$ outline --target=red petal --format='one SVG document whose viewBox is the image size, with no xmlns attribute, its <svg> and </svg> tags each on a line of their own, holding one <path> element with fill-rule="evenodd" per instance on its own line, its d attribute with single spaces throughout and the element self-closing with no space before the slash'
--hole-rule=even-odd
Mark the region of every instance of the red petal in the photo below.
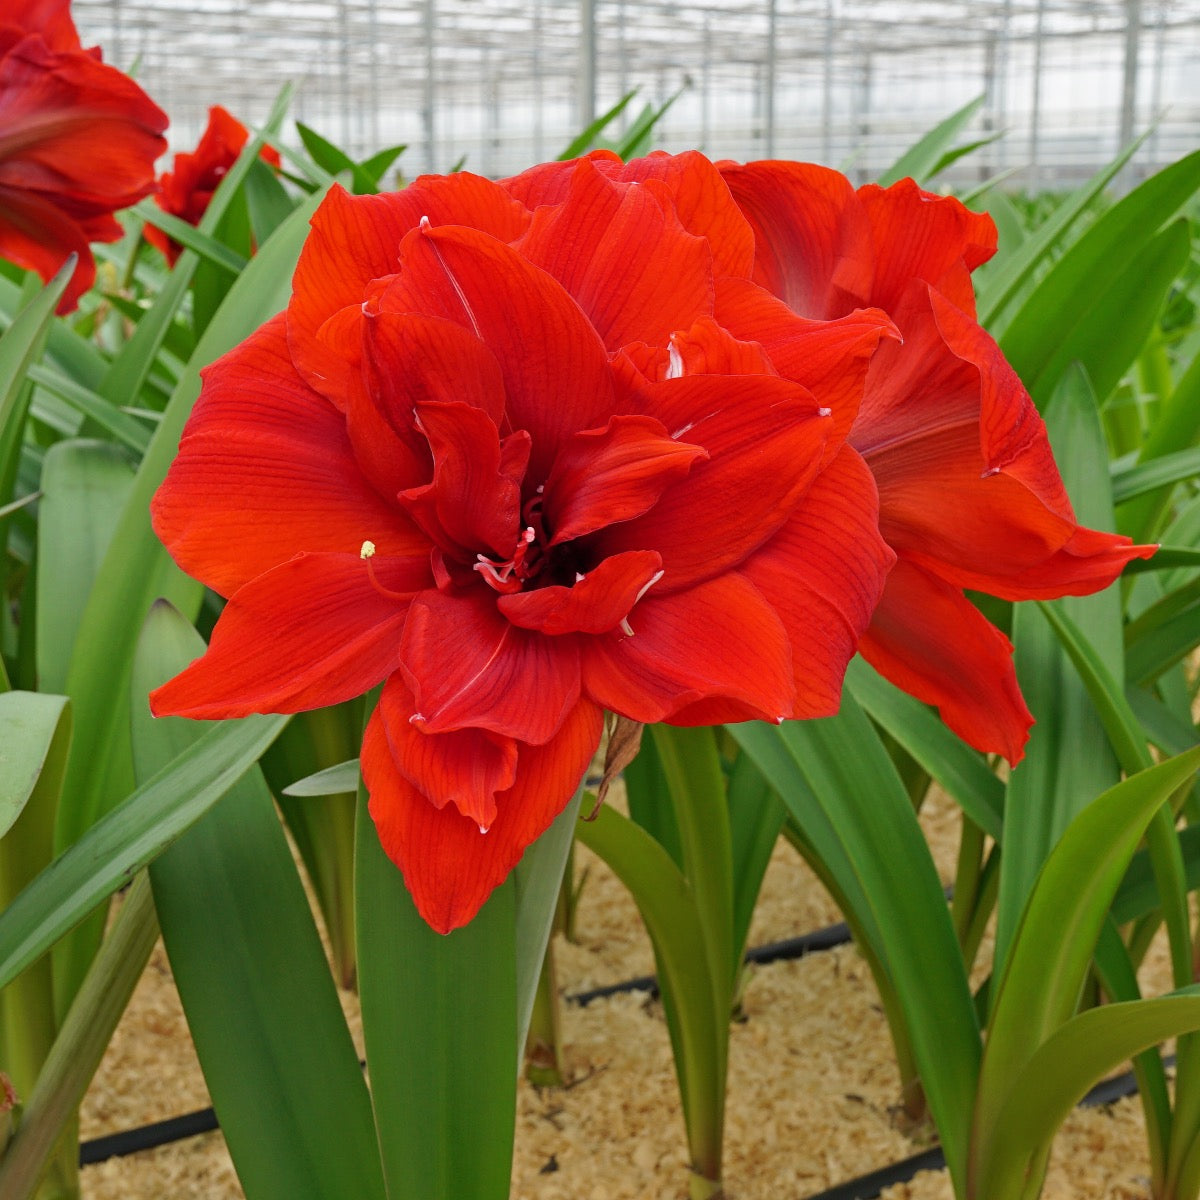
<svg viewBox="0 0 1200 1200">
<path fill-rule="evenodd" d="M 565 202 L 571 190 L 573 177 L 580 162 L 587 161 L 611 177 L 621 171 L 624 165 L 619 156 L 610 150 L 597 149 L 580 158 L 539 164 L 501 182 L 501 186 L 530 211 L 542 205 L 556 205 Z"/>
<path fill-rule="evenodd" d="M 299 556 L 249 582 L 232 597 L 215 627 L 207 654 L 150 695 L 154 715 L 177 715 L 205 719 L 240 717 L 251 713 L 303 711 L 334 704 L 364 694 L 397 667 L 399 641 L 407 610 L 407 597 L 428 583 L 428 560 L 374 558 L 371 565 L 385 593 L 373 584 L 366 565 L 358 555 L 320 554 Z"/>
<path fill-rule="evenodd" d="M 124 232 L 111 213 L 133 204 L 155 190 L 154 160 L 167 146 L 161 135 L 167 124 L 166 115 L 125 75 L 79 48 L 68 13 L 44 9 L 8 14 L 7 36 L 0 37 L 0 254 L 48 280 L 73 252 L 81 258 L 57 310 L 70 312 L 95 279 L 89 241 L 116 241 Z M 23 27 L 39 31 L 22 37 Z"/>
<path fill-rule="evenodd" d="M 859 199 L 871 225 L 874 248 L 875 276 L 869 302 L 889 310 L 898 304 L 910 280 L 921 279 L 951 298 L 955 304 L 974 315 L 974 296 L 968 273 L 995 254 L 998 234 L 990 216 L 971 212 L 956 199 L 922 191 L 912 179 L 904 179 L 885 189 L 873 184 L 859 189 Z"/>
<path fill-rule="evenodd" d="M 740 574 L 731 573 L 659 599 L 653 588 L 628 617 L 634 636 L 615 632 L 583 642 L 583 691 L 603 707 L 640 722 L 658 722 L 690 704 L 712 697 L 725 697 L 744 704 L 743 715 L 773 720 L 791 715 L 794 700 L 793 673 L 787 635 L 778 616 L 756 588 Z"/>
<path fill-rule="evenodd" d="M 601 425 L 614 410 L 613 384 L 602 343 L 591 324 L 559 284 L 500 241 L 471 230 L 444 227 L 421 230 L 404 242 L 404 270 L 380 300 L 382 309 L 422 312 L 449 318 L 474 332 L 497 358 L 504 382 L 506 405 L 502 431 L 526 429 L 533 438 L 531 471 L 543 480 L 563 440 L 577 430 Z"/>
<path fill-rule="evenodd" d="M 815 321 L 795 315 L 783 303 L 755 285 L 738 280 L 722 280 L 717 287 L 716 319 L 736 338 L 759 343 L 780 375 L 806 387 L 820 406 L 833 412 L 834 424 L 830 453 L 848 436 L 858 414 L 873 356 L 883 340 L 897 337 L 896 327 L 886 314 L 876 309 L 862 309 L 839 319 Z"/>
<path fill-rule="evenodd" d="M 1013 766 L 1021 759 L 1032 721 L 1017 684 L 1010 642 L 975 609 L 958 590 L 902 558 L 889 575 L 882 600 L 859 647 L 865 659 L 899 687 L 926 703 L 936 705 L 945 724 L 978 750 L 1003 754 Z"/>
<path fill-rule="evenodd" d="M 498 599 L 498 608 L 509 621 L 518 626 L 550 635 L 573 633 L 601 634 L 613 629 L 627 616 L 643 592 L 654 583 L 661 570 L 661 557 L 651 551 L 634 551 L 607 558 L 571 586 L 552 585 L 531 591 L 502 595 Z"/>
<path fill-rule="evenodd" d="M 664 343 L 673 331 L 689 327 L 700 314 L 712 312 L 712 256 L 706 241 L 685 232 L 674 213 L 646 186 L 616 184 L 585 160 L 576 165 L 568 198 L 561 206 L 539 208 L 518 248 L 529 259 L 558 279 L 589 317 L 611 351 L 631 341 Z"/>
<path fill-rule="evenodd" d="M 779 374 L 760 342 L 739 340 L 711 318 L 702 317 L 688 330 L 672 337 L 671 346 L 677 354 L 682 375 L 711 374 Z"/>
<path fill-rule="evenodd" d="M 598 745 L 602 729 L 602 712 L 596 705 L 583 700 L 568 713 L 557 735 L 544 746 L 519 746 L 515 786 L 497 797 L 497 817 L 486 834 L 480 834 L 477 823 L 450 806 L 437 808 L 405 779 L 392 759 L 380 718 L 371 718 L 363 743 L 362 770 L 370 795 L 370 810 L 386 853 L 400 868 L 420 914 L 438 932 L 447 933 L 471 920 L 491 893 L 518 863 L 526 847 L 542 834 L 569 801 Z"/>
<path fill-rule="evenodd" d="M 521 235 L 529 214 L 497 185 L 466 171 L 444 177 L 423 176 L 403 191 L 372 196 L 351 196 L 339 185 L 333 186 L 312 219 L 312 231 L 301 254 L 294 277 L 294 294 L 288 309 L 289 334 L 296 362 L 314 387 L 337 402 L 347 386 L 338 340 L 321 338 L 320 331 L 325 322 L 342 308 L 362 305 L 371 281 L 391 275 L 398 269 L 400 240 L 426 216 L 435 224 L 451 223 L 474 226 L 507 241 Z"/>
<path fill-rule="evenodd" d="M 502 472 L 499 433 L 490 415 L 468 404 L 430 402 L 418 406 L 418 425 L 427 438 L 434 460 L 434 478 L 430 484 L 401 493 L 401 502 L 431 539 L 448 552 L 493 553 L 501 562 L 510 559 L 516 547 L 521 502 L 520 479 Z"/>
<path fill-rule="evenodd" d="M 659 591 L 670 592 L 713 577 L 744 560 L 780 527 L 812 480 L 820 464 L 831 422 L 817 414 L 803 389 L 782 379 L 762 376 L 692 376 L 646 386 L 646 408 L 676 436 L 705 449 L 711 457 L 695 463 L 689 474 L 669 489 L 645 515 L 604 529 L 595 535 L 598 548 L 606 555 L 624 550 L 649 549 L 661 553 L 665 574 Z"/>
<path fill-rule="evenodd" d="M 756 249 L 753 279 L 800 315 L 812 318 L 832 318 L 874 302 L 870 298 L 874 270 L 870 225 L 849 181 L 839 172 L 810 164 L 767 161 L 742 165 L 721 163 L 721 174 L 753 230 Z"/>
<path fill-rule="evenodd" d="M 496 816 L 496 793 L 510 788 L 515 780 L 518 749 L 516 741 L 479 729 L 465 729 L 432 735 L 417 729 L 410 719 L 416 714 L 412 694 L 399 671 L 389 678 L 381 694 L 376 715 L 382 718 L 394 763 L 407 780 L 438 809 L 450 803 L 484 831 L 493 824 Z"/>
<path fill-rule="evenodd" d="M 1078 532 L 1041 419 L 1024 389 L 992 340 L 971 318 L 920 282 L 912 284 L 896 314 L 906 338 L 903 347 L 885 347 L 873 364 L 863 408 L 850 438 L 873 470 L 880 490 L 880 528 L 890 545 L 954 583 L 1013 598 L 1059 594 L 1058 583 L 1090 591 L 1109 583 L 1127 559 L 1150 551 L 1107 536 L 1090 548 L 1074 541 L 1076 551 L 1057 557 Z"/>
<path fill-rule="evenodd" d="M 838 711 L 844 674 L 876 607 L 895 556 L 880 536 L 877 525 L 878 503 L 874 482 L 863 460 L 849 447 L 843 447 L 827 469 L 820 473 L 791 517 L 766 545 L 749 558 L 741 570 L 778 613 L 789 636 L 796 693 L 795 717 L 807 718 L 830 716 Z"/>
<path fill-rule="evenodd" d="M 544 744 L 555 734 L 580 695 L 578 650 L 575 638 L 548 638 L 511 625 L 497 610 L 495 594 L 481 583 L 477 589 L 464 589 L 452 595 L 437 591 L 426 591 L 413 602 L 401 646 L 401 663 L 419 710 L 418 727 L 432 734 L 473 726 L 533 744 Z"/>
<path fill-rule="evenodd" d="M 611 168 L 612 177 L 625 181 L 656 180 L 667 186 L 679 221 L 688 232 L 708 239 L 713 258 L 713 268 L 716 275 L 749 276 L 755 260 L 754 232 L 732 197 L 728 186 L 715 166 L 698 151 L 688 151 L 676 156 L 657 151 L 646 157 L 633 160 L 619 169 Z"/>
<path fill-rule="evenodd" d="M 563 445 L 545 485 L 544 508 L 547 530 L 552 534 L 551 545 L 557 545 L 602 528 L 640 516 L 655 505 L 665 490 L 688 474 L 695 462 L 709 457 L 703 448 L 670 438 L 661 423 L 650 416 L 613 416 L 604 428 L 578 432 Z"/>
<path fill-rule="evenodd" d="M 347 437 L 344 417 L 300 380 L 288 355 L 282 315 L 273 319 L 205 372 L 205 387 L 184 430 L 179 453 L 151 506 L 156 531 L 182 568 L 225 596 L 299 552 L 343 552 L 357 554 L 365 540 L 373 540 L 382 556 L 428 554 L 429 544 L 394 503 L 389 505 L 375 492 L 358 468 Z"/>
</svg>

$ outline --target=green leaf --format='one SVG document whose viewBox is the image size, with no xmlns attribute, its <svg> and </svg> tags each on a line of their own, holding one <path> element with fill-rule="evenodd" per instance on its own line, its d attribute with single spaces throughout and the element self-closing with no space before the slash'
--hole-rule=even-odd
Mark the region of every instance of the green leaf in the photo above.
<svg viewBox="0 0 1200 1200">
<path fill-rule="evenodd" d="M 66 688 L 75 706 L 76 735 L 66 786 L 75 800 L 60 819 L 56 844 L 62 848 L 74 842 L 128 787 L 119 769 L 122 753 L 128 755 L 128 726 L 122 715 L 129 684 L 129 668 L 144 617 L 153 601 L 164 592 L 163 578 L 176 580 L 165 593 L 183 612 L 198 605 L 201 590 L 175 569 L 151 528 L 147 510 L 176 452 L 182 429 L 200 389 L 199 372 L 284 306 L 290 293 L 291 274 L 319 197 L 310 197 L 259 251 L 235 284 L 198 345 L 144 457 L 85 609 Z M 56 986 L 64 1004 L 75 989 L 100 933 L 95 927 L 56 953 Z"/>
<path fill-rule="evenodd" d="M 516 897 L 515 953 L 517 1001 L 517 1054 L 523 1055 L 543 962 L 545 961 L 556 909 L 583 793 L 582 780 L 575 795 L 546 831 L 525 851 L 513 874 Z"/>
<path fill-rule="evenodd" d="M 611 108 L 594 120 L 570 142 L 558 157 L 559 162 L 575 158 L 585 153 L 594 146 L 599 136 L 608 125 L 620 115 L 637 94 L 637 89 L 633 89 L 625 95 Z"/>
<path fill-rule="evenodd" d="M 969 818 L 993 839 L 1000 841 L 1003 821 L 1004 786 L 979 755 L 949 730 L 930 709 L 883 678 L 860 657 L 851 661 L 845 683 L 855 699 L 877 723 L 891 735 L 960 805 Z"/>
<path fill-rule="evenodd" d="M 1190 989 L 1153 999 L 1111 1004 L 1079 1014 L 1051 1033 L 1014 1076 L 1006 1100 L 981 1156 L 977 1182 L 980 1194 L 1000 1200 L 1023 1195 L 1029 1164 L 1045 1151 L 1051 1137 L 1087 1090 L 1129 1057 L 1168 1038 L 1200 1029 L 1200 995 Z"/>
<path fill-rule="evenodd" d="M 1200 439 L 1200 356 L 1198 354 L 1168 396 L 1161 397 L 1158 413 L 1138 454 L 1138 461 L 1143 464 L 1192 446 Z M 1122 529 L 1139 541 L 1153 537 L 1168 512 L 1174 488 L 1171 482 L 1154 492 L 1144 493 L 1127 505 L 1121 514 Z"/>
<path fill-rule="evenodd" d="M 1034 722 L 1023 760 L 1011 771 L 1007 785 L 995 956 L 996 975 L 1001 972 L 1011 937 L 1043 862 L 1073 816 L 1119 779 L 1118 763 L 1107 743 L 1102 722 L 1084 685 L 1041 611 L 1030 604 L 1015 605 L 1012 635 L 1017 678 Z M 1074 367 L 1066 373 L 1046 413 L 1046 423 L 1064 481 L 1082 524 L 1109 530 L 1114 524 L 1106 474 L 1094 466 L 1106 459 L 1106 445 L 1094 397 L 1084 371 Z M 1119 593 L 1113 588 L 1093 596 L 1064 598 L 1061 609 L 1079 626 L 1111 676 L 1123 682 L 1123 647 Z"/>
<path fill-rule="evenodd" d="M 1127 667 L 1131 681 L 1143 684 L 1150 682 L 1188 654 L 1200 643 L 1200 577 L 1169 593 L 1141 613 L 1126 629 L 1127 653 Z"/>
<path fill-rule="evenodd" d="M 203 259 L 234 275 L 245 268 L 247 260 L 220 241 L 203 233 L 195 226 L 166 212 L 151 201 L 147 200 L 141 202 L 131 210 L 148 223 L 160 229 L 184 248 L 194 251 Z"/>
<path fill-rule="evenodd" d="M 577 838 L 606 862 L 631 893 L 655 947 L 664 997 L 669 993 L 678 1019 L 678 1046 L 675 1058 L 689 1143 L 696 1138 L 720 1145 L 720 1128 L 697 1127 L 703 1113 L 711 1124 L 717 1117 L 712 1098 L 723 1096 L 718 1040 L 727 1037 L 728 1009 L 718 1012 L 714 1006 L 705 935 L 688 881 L 669 855 L 644 829 L 607 806 L 601 806 L 594 819 L 577 823 Z"/>
<path fill-rule="evenodd" d="M 69 700 L 64 696 L 16 691 L 0 692 L 0 839 L 8 832 L 21 813 L 45 771 L 56 777 L 60 775 L 70 737 L 70 719 Z"/>
<path fill-rule="evenodd" d="M 407 148 L 407 144 L 399 144 L 384 149 L 364 160 L 359 164 L 364 172 L 374 181 L 377 189 L 387 171 Z"/>
<path fill-rule="evenodd" d="M 445 936 L 433 932 L 416 911 L 399 871 L 382 850 L 361 787 L 359 793 L 356 887 L 357 936 L 364 1036 L 377 1131 L 389 1196 L 431 1200 L 506 1200 L 509 1195 L 517 1079 L 517 1024 L 515 883 L 511 878 L 497 888 L 471 923 Z"/>
<path fill-rule="evenodd" d="M 283 788 L 282 793 L 287 796 L 300 797 L 324 797 L 357 791 L 360 770 L 358 757 L 314 773 Z"/>
<path fill-rule="evenodd" d="M 910 177 L 920 183 L 933 174 L 953 142 L 980 109 L 986 97 L 981 94 L 943 120 L 911 147 L 889 168 L 880 175 L 878 182 L 881 186 L 887 187 L 903 178 Z"/>
<path fill-rule="evenodd" d="M 117 407 L 100 395 L 53 369 L 42 365 L 32 365 L 27 372 L 27 377 L 49 394 L 63 401 L 135 452 L 140 457 L 150 441 L 150 434 L 145 425 Z"/>
<path fill-rule="evenodd" d="M 259 245 L 266 241 L 287 218 L 296 206 L 296 202 L 282 185 L 275 170 L 259 157 L 251 167 L 245 180 L 245 192 L 253 243 Z"/>
<path fill-rule="evenodd" d="M 1113 468 L 1112 477 L 1114 501 L 1119 504 L 1166 486 L 1190 479 L 1200 474 L 1200 446 L 1166 454 L 1143 463 Z"/>
<path fill-rule="evenodd" d="M 1124 356 L 1129 341 L 1138 341 L 1125 363 L 1140 349 L 1146 333 L 1134 339 L 1113 324 L 1123 295 L 1139 322 L 1149 304 L 1157 311 L 1162 292 L 1153 295 L 1186 239 L 1186 229 L 1156 239 L 1155 234 L 1200 187 L 1200 150 L 1151 177 L 1113 207 L 1064 254 L 1013 318 L 999 343 L 1006 356 L 1033 395 L 1048 396 L 1065 364 L 1090 349 L 1109 371 L 1109 360 Z M 1118 347 L 1108 354 L 1096 340 L 1115 336 Z M 1138 264 L 1146 253 L 1153 257 L 1145 276 L 1139 276 Z M 1092 373 L 1100 397 L 1108 395 L 1100 377 Z M 1149 301 L 1142 298 L 1139 278 L 1150 294 Z"/>
<path fill-rule="evenodd" d="M 40 688 L 58 693 L 66 688 L 69 663 L 85 605 L 133 481 L 134 469 L 125 453 L 109 442 L 73 440 L 56 443 L 47 450 L 42 471 L 43 498 L 38 521 L 37 625 L 36 660 Z"/>
<path fill-rule="evenodd" d="M 151 881 L 168 956 L 217 1115 L 248 1200 L 352 1197 L 383 1200 L 385 1193 L 368 1092 L 299 876 L 261 772 L 253 766 L 212 808 L 149 866 Z M 131 688 L 134 756 L 139 781 L 168 766 L 180 752 L 194 745 L 214 723 L 150 717 L 146 693 L 183 669 L 205 649 L 203 640 L 176 611 L 161 602 L 152 608 L 139 643 Z M 314 1081 L 319 1081 L 319 1102 L 314 1102 Z"/>
<path fill-rule="evenodd" d="M 204 814 L 258 758 L 290 718 L 253 716 L 217 727 L 96 824 L 34 880 L 0 916 L 0 988 L 42 954 Z"/>
<path fill-rule="evenodd" d="M 1002 315 L 1041 266 L 1047 263 L 1054 248 L 1070 228 L 1096 200 L 1145 139 L 1144 133 L 1090 180 L 1069 196 L 1039 228 L 1016 249 L 999 260 L 985 265 L 985 287 L 979 289 L 979 321 L 998 338 L 1008 324 Z"/>
<path fill-rule="evenodd" d="M 1188 221 L 1182 218 L 1145 243 L 1125 262 L 1123 271 L 1116 272 L 1121 259 L 1112 263 L 1101 287 L 1095 278 L 1078 280 L 1069 321 L 1053 310 L 1039 309 L 1033 318 L 1049 322 L 1038 334 L 1045 340 L 1055 340 L 1050 354 L 1035 374 L 1027 370 L 1018 370 L 1035 401 L 1045 401 L 1072 360 L 1079 360 L 1086 368 L 1098 398 L 1105 399 L 1112 393 L 1123 375 L 1133 367 L 1159 317 L 1165 297 L 1189 259 L 1190 239 Z"/>
<path fill-rule="evenodd" d="M 872 725 L 850 695 L 844 694 L 840 715 L 822 720 L 788 722 L 777 728 L 751 722 L 727 728 L 758 764 L 803 828 L 821 830 L 801 791 L 789 788 L 786 772 L 775 769 L 780 750 L 804 781 L 839 844 L 848 875 L 842 875 L 861 898 L 857 919 L 878 930 L 879 951 L 899 999 L 912 1049 L 957 1187 L 965 1178 L 969 1124 L 980 1053 L 979 1031 L 970 990 L 943 891 L 909 798 Z"/>
<path fill-rule="evenodd" d="M 134 333 L 119 351 L 96 390 L 114 404 L 130 404 L 138 396 L 154 364 L 158 351 L 182 304 L 200 257 L 189 249 L 180 257 L 151 308 L 143 317 Z M 290 100 L 290 84 L 282 89 L 268 117 L 264 131 L 250 138 L 214 193 L 198 227 L 201 234 L 211 237 L 223 218 L 251 167 L 258 158 L 267 135 L 277 130 Z"/>
<path fill-rule="evenodd" d="M 732 946 L 736 957 L 735 969 L 740 969 L 754 912 L 766 871 L 786 817 L 786 807 L 749 756 L 740 753 L 730 772 L 728 786 L 728 802 L 732 860 L 733 906 L 732 912 L 733 930 Z"/>
<path fill-rule="evenodd" d="M 295 121 L 296 129 L 305 148 L 316 164 L 331 175 L 346 171 L 350 172 L 354 194 L 373 194 L 378 191 L 378 176 L 371 174 L 340 149 L 302 122 Z"/>
<path fill-rule="evenodd" d="M 983 1163 L 989 1162 L 993 1132 L 1017 1080 L 1049 1037 L 1072 1016 L 1098 938 L 1116 889 L 1151 818 L 1177 788 L 1188 782 L 1200 764 L 1199 748 L 1124 780 L 1096 799 L 1072 821 L 1042 867 L 1014 937 L 995 998 L 980 1078 L 976 1122 Z"/>
</svg>

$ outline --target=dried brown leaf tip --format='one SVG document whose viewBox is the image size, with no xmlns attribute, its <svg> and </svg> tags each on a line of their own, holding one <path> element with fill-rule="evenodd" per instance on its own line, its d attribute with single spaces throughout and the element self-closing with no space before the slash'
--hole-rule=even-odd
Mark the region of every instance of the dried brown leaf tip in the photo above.
<svg viewBox="0 0 1200 1200">
<path fill-rule="evenodd" d="M 610 712 L 606 718 L 608 732 L 603 775 L 597 790 L 595 806 L 584 820 L 594 820 L 613 781 L 636 756 L 640 748 L 644 724 Z"/>
</svg>

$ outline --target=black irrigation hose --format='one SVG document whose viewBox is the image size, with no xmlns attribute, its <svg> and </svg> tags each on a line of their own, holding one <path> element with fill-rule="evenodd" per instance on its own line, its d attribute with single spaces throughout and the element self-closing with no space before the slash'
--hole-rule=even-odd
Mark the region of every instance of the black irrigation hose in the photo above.
<svg viewBox="0 0 1200 1200">
<path fill-rule="evenodd" d="M 133 1129 L 99 1137 L 83 1143 L 80 1148 L 80 1165 L 85 1166 L 150 1149 L 216 1129 L 220 1126 L 211 1107 Z M 941 1169 L 945 1164 L 941 1149 L 936 1147 L 897 1163 L 847 1182 L 811 1197 L 806 1200 L 875 1200 L 883 1189 L 897 1183 L 910 1181 L 918 1171 Z M 754 948 L 746 952 L 745 961 L 760 964 L 793 959 L 848 943 L 851 939 L 848 927 L 843 922 L 803 935 Z M 582 1006 L 611 995 L 636 991 L 656 992 L 657 984 L 654 976 L 643 976 L 568 996 L 569 1000 Z M 1099 1106 L 1136 1093 L 1136 1081 L 1131 1073 L 1101 1082 L 1081 1100 L 1081 1106 Z"/>
<path fill-rule="evenodd" d="M 747 951 L 745 961 L 762 965 L 773 962 L 800 958 L 810 953 L 829 949 L 848 943 L 852 938 L 846 923 L 839 923 L 800 936 L 764 945 Z M 656 976 L 648 975 L 566 996 L 569 1001 L 585 1007 L 595 1000 L 622 993 L 638 991 L 657 993 Z"/>
</svg>

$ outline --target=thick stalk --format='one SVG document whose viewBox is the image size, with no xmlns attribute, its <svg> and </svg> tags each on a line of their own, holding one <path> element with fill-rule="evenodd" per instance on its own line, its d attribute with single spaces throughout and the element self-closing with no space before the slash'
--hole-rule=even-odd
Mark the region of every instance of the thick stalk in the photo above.
<svg viewBox="0 0 1200 1200">
<path fill-rule="evenodd" d="M 691 729 L 656 724 L 652 731 L 664 768 L 680 834 L 684 872 L 693 894 L 703 937 L 716 1026 L 711 1045 L 714 1079 L 713 1094 L 707 1098 L 706 1137 L 696 1139 L 692 1149 L 694 1174 L 701 1177 L 692 1186 L 693 1200 L 721 1194 L 723 1138 L 730 1019 L 737 976 L 733 939 L 732 843 L 724 779 L 713 732 L 707 728 Z"/>
</svg>

